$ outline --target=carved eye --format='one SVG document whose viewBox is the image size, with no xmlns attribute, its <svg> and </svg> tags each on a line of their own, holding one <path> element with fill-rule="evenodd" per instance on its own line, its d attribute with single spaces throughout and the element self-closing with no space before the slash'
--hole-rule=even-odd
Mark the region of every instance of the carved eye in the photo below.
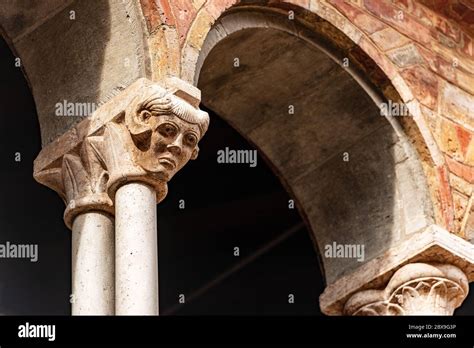
<svg viewBox="0 0 474 348">
<path fill-rule="evenodd" d="M 147 110 L 143 110 L 140 114 L 140 118 L 142 121 L 146 121 L 151 117 L 151 113 Z"/>
<path fill-rule="evenodd" d="M 189 133 L 185 135 L 185 142 L 188 146 L 193 147 L 197 144 L 197 138 L 194 134 L 190 133 Z"/>
<path fill-rule="evenodd" d="M 164 123 L 158 127 L 158 131 L 162 136 L 167 137 L 175 137 L 178 131 L 176 127 L 176 126 L 173 125 L 169 123 Z"/>
</svg>

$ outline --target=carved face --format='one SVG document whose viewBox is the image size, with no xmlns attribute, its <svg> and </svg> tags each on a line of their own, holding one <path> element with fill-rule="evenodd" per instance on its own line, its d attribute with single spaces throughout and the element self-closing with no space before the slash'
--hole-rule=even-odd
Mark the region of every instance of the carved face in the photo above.
<svg viewBox="0 0 474 348">
<path fill-rule="evenodd" d="M 139 154 L 139 161 L 141 166 L 145 169 L 155 174 L 160 180 L 169 181 L 177 171 L 178 171 L 191 159 L 197 158 L 198 152 L 198 143 L 200 136 L 200 131 L 198 125 L 186 122 L 175 116 L 165 115 L 151 118 L 152 133 L 149 146 L 147 150 Z"/>
</svg>

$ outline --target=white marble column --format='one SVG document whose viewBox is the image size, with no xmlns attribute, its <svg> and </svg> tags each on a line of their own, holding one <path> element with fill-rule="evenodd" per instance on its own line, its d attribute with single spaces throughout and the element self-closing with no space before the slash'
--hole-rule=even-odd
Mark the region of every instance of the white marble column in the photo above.
<svg viewBox="0 0 474 348">
<path fill-rule="evenodd" d="M 90 211 L 81 214 L 74 218 L 72 229 L 72 295 L 71 299 L 72 309 L 72 315 L 114 315 L 115 310 L 114 303 L 114 225 L 112 216 L 102 212 L 94 211 Z"/>
<path fill-rule="evenodd" d="M 146 184 L 135 182 L 122 185 L 117 191 L 115 196 L 116 220 L 116 315 L 158 315 L 159 308 L 158 293 L 158 267 L 157 244 L 156 195 L 155 190 Z"/>
</svg>

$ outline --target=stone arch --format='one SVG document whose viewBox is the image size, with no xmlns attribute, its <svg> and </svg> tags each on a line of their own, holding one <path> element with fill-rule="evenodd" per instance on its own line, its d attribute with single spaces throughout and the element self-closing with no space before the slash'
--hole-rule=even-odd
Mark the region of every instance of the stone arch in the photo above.
<svg viewBox="0 0 474 348">
<path fill-rule="evenodd" d="M 325 21 L 333 28 L 325 28 L 333 34 L 333 29 L 343 34 L 331 43 L 343 54 L 339 57 L 350 56 L 351 62 L 355 63 L 357 70 L 368 75 L 368 79 L 388 99 L 397 100 L 406 104 L 412 116 L 402 120 L 401 126 L 414 144 L 416 149 L 422 160 L 424 169 L 430 185 L 432 200 L 435 205 L 436 221 L 448 230 L 459 233 L 460 224 L 454 225 L 454 211 L 453 200 L 449 178 L 449 169 L 446 164 L 445 158 L 438 145 L 427 122 L 427 108 L 420 103 L 420 91 L 413 91 L 413 87 L 408 84 L 396 65 L 389 58 L 368 36 L 358 21 L 351 21 L 342 14 L 342 9 L 347 10 L 345 3 L 338 1 L 333 1 L 333 5 L 320 1 L 287 1 L 271 2 L 263 4 L 256 2 L 222 1 L 224 2 L 208 2 L 198 10 L 182 44 L 181 55 L 180 75 L 182 79 L 196 83 L 196 76 L 203 54 L 204 45 L 211 29 L 219 18 L 232 11 L 265 9 L 283 12 L 293 11 L 297 14 L 295 18 L 302 17 L 306 26 L 314 20 Z M 365 23 L 365 29 L 370 25 L 380 29 L 384 26 L 391 30 L 383 21 L 375 18 L 370 18 L 370 24 Z M 249 27 L 265 25 L 265 23 L 249 22 L 242 25 Z M 416 76 L 421 80 L 431 81 L 431 75 L 428 71 L 427 76 Z M 217 42 L 225 36 L 225 32 L 210 39 Z M 360 84 L 364 79 L 358 78 L 354 75 Z M 378 70 L 375 74 L 370 70 Z M 371 63 L 367 64 L 366 57 Z M 353 54 L 349 51 L 354 48 Z"/>
<path fill-rule="evenodd" d="M 309 46 L 317 39 L 297 26 L 285 26 L 280 15 L 264 13 L 250 14 L 234 11 L 216 23 L 201 49 L 203 56 L 199 58 L 198 69 L 205 70 L 203 82 L 196 77 L 194 81 L 202 91 L 204 105 L 214 110 L 251 142 L 260 149 L 284 184 L 299 203 L 300 210 L 310 230 L 317 249 L 323 255 L 323 248 L 333 240 L 349 242 L 355 240 L 364 245 L 373 244 L 367 258 L 373 259 L 408 236 L 421 231 L 432 223 L 432 203 L 428 197 L 424 175 L 416 155 L 403 131 L 396 121 L 389 124 L 380 116 L 374 103 L 378 104 L 382 101 L 370 84 L 354 71 L 351 78 L 338 64 L 337 53 L 317 42 L 313 52 L 300 50 L 305 45 Z M 274 41 L 289 51 L 298 52 L 304 57 L 310 57 L 323 66 L 322 72 L 314 76 L 318 84 L 328 87 L 335 84 L 324 73 L 335 70 L 342 72 L 335 79 L 346 88 L 347 98 L 336 92 L 318 92 L 312 96 L 295 97 L 306 112 L 298 121 L 303 121 L 310 115 L 308 101 L 322 99 L 314 116 L 320 118 L 305 124 L 282 120 L 279 102 L 285 94 L 268 92 L 272 99 L 261 98 L 257 104 L 252 104 L 252 97 L 261 94 L 263 84 L 254 80 L 246 85 L 251 92 L 246 92 L 238 83 L 234 86 L 228 69 L 221 69 L 229 59 L 228 54 L 243 42 L 248 47 L 266 46 L 264 53 L 254 48 L 253 53 L 260 58 L 266 55 L 275 57 L 275 53 L 268 49 Z M 354 263 L 340 263 L 325 259 L 324 264 L 327 283 L 331 284 L 344 274 L 354 271 Z M 339 165 L 337 151 L 344 151 L 349 146 L 361 163 L 348 171 Z M 318 116 L 326 113 L 330 116 L 341 115 L 334 130 Z M 309 90 L 316 87 L 301 72 L 293 78 Z M 287 89 L 293 89 L 298 84 L 284 79 L 273 78 L 267 87 L 288 83 Z M 346 133 L 347 140 L 338 141 L 321 140 L 322 134 L 332 134 L 335 139 Z M 361 210 L 354 204 L 358 199 L 357 195 L 363 196 L 368 204 Z M 244 71 L 255 71 L 260 65 L 251 65 L 246 55 Z M 294 130 L 290 131 L 295 137 L 282 135 L 282 122 Z M 313 136 L 323 142 L 328 141 L 324 149 L 308 140 Z M 325 188 L 316 184 L 320 180 L 330 180 L 334 174 L 334 181 Z M 285 35 L 303 43 L 299 46 L 289 46 Z M 215 64 L 217 72 L 214 76 L 211 68 L 205 62 L 207 56 Z M 298 59 L 294 66 L 308 68 L 308 61 Z M 364 148 L 371 140 L 377 149 L 365 153 Z M 304 154 L 305 160 L 292 160 L 291 153 Z M 405 203 L 405 213 L 399 214 L 398 198 Z M 262 121 L 246 117 L 251 111 L 262 117 Z M 355 232 L 340 236 L 337 231 L 346 231 L 352 227 Z M 393 152 L 391 137 L 401 149 Z M 360 100 L 361 110 L 355 110 L 356 105 L 351 100 Z M 278 67 L 289 66 L 289 61 L 279 61 Z M 349 197 L 341 196 L 338 209 L 338 195 L 348 191 Z M 346 179 L 352 180 L 357 189 L 352 190 Z M 372 211 L 380 211 L 381 216 L 371 218 Z M 269 77 L 262 72 L 257 80 L 264 80 Z M 355 129 L 352 116 L 361 122 Z M 278 143 L 271 139 L 275 131 L 278 136 Z M 400 182 L 399 176 L 411 177 L 404 182 Z M 275 121 L 268 114 L 277 116 L 281 122 Z M 370 129 L 359 134 L 357 128 Z M 246 107 L 238 106 L 246 101 L 250 101 Z M 361 216 L 366 216 L 366 221 L 361 225 Z M 241 48 L 236 55 L 240 56 L 245 51 Z M 250 81 L 248 77 L 241 77 L 240 81 Z M 344 134 L 339 130 L 347 126 Z M 330 108 L 337 108 L 336 115 Z M 246 36 L 262 39 L 257 41 Z M 225 59 L 214 60 L 226 55 Z M 406 163 L 400 167 L 399 161 Z M 345 173 L 338 177 L 335 173 Z M 334 223 L 331 219 L 341 220 Z M 414 196 L 408 197 L 408 191 Z"/>
</svg>

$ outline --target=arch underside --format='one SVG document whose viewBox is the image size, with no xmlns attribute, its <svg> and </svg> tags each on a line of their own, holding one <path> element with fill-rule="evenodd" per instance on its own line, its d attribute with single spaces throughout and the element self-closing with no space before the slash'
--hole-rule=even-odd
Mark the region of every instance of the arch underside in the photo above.
<svg viewBox="0 0 474 348">
<path fill-rule="evenodd" d="M 299 208 L 311 231 L 314 242 L 321 256 L 327 283 L 331 283 L 402 242 L 433 222 L 433 211 L 426 184 L 418 157 L 404 134 L 396 127 L 381 116 L 379 108 L 349 73 L 318 48 L 317 41 L 314 46 L 301 39 L 296 31 L 292 33 L 277 27 L 253 27 L 246 26 L 226 35 L 210 32 L 203 47 L 196 72 L 199 87 L 202 91 L 202 103 L 222 117 L 258 148 L 296 200 Z M 326 251 L 338 245 L 356 245 L 364 249 L 364 256 L 357 258 L 332 257 Z M 214 28 L 230 23 L 238 23 L 224 18 Z"/>
<path fill-rule="evenodd" d="M 36 106 L 41 133 L 42 147 L 46 146 L 90 115 L 97 108 L 122 91 L 138 78 L 147 76 L 149 66 L 139 4 L 135 0 L 94 2 L 75 0 L 53 0 L 51 1 L 12 1 L 2 4 L 0 11 L 0 31 L 14 52 L 21 60 L 21 66 L 31 88 Z"/>
</svg>

